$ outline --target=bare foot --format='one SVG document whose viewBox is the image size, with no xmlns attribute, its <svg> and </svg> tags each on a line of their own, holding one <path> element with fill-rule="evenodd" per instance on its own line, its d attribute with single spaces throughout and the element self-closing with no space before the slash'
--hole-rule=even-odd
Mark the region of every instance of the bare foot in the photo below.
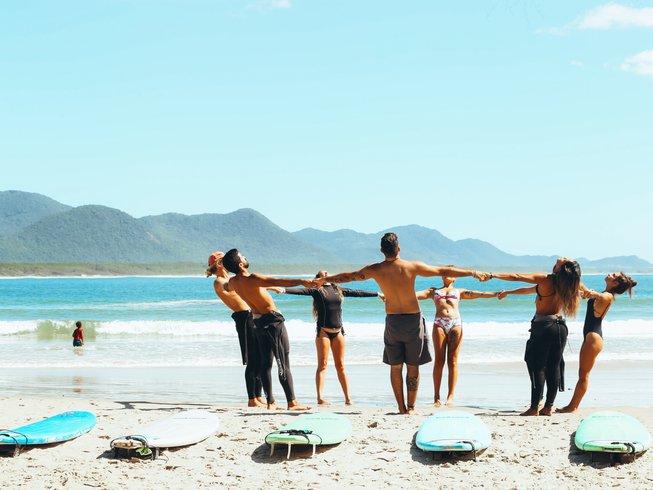
<svg viewBox="0 0 653 490">
<path fill-rule="evenodd" d="M 556 409 L 556 413 L 573 413 L 577 412 L 578 409 L 570 406 L 571 405 L 568 405 L 562 408 Z"/>
<path fill-rule="evenodd" d="M 278 405 L 277 406 L 276 402 L 271 402 L 273 403 L 267 404 L 267 408 L 270 410 L 279 410 L 283 409 Z"/>
<path fill-rule="evenodd" d="M 442 406 L 440 399 L 436 399 L 434 402 L 434 407 L 438 408 Z"/>
<path fill-rule="evenodd" d="M 324 399 L 318 399 L 317 401 L 318 405 L 331 405 L 329 404 L 331 403 Z"/>
<path fill-rule="evenodd" d="M 405 405 L 400 405 L 398 406 L 399 412 L 399 414 L 405 414 L 407 413 L 407 409 Z"/>
<path fill-rule="evenodd" d="M 253 399 L 249 399 L 248 402 L 248 407 L 265 407 L 268 405 L 266 404 L 261 402 L 255 398 Z"/>
<path fill-rule="evenodd" d="M 407 415 L 411 415 L 416 414 L 416 411 L 414 406 L 409 406 L 411 405 L 407 406 Z"/>
<path fill-rule="evenodd" d="M 450 407 L 456 406 L 453 400 L 453 398 L 452 398 L 447 399 L 445 406 Z"/>
<path fill-rule="evenodd" d="M 305 406 L 300 404 L 295 400 L 294 400 L 290 402 L 289 401 L 287 409 L 290 411 L 306 411 L 311 409 L 311 407 L 309 406 Z"/>
<path fill-rule="evenodd" d="M 345 402 L 346 405 L 353 405 L 353 403 L 351 399 L 347 399 Z"/>
<path fill-rule="evenodd" d="M 537 409 L 529 408 L 528 410 L 520 414 L 520 416 L 538 416 L 539 414 L 539 410 Z"/>
<path fill-rule="evenodd" d="M 542 416 L 551 416 L 553 412 L 552 409 L 552 407 L 546 407 L 546 406 L 541 409 L 540 408 L 539 415 Z"/>
</svg>

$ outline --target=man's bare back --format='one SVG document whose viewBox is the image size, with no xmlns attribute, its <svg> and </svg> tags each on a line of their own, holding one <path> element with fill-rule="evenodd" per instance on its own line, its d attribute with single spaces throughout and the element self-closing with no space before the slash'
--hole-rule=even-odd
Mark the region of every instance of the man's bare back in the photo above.
<svg viewBox="0 0 653 490">
<path fill-rule="evenodd" d="M 220 277 L 216 277 L 213 284 L 216 294 L 228 308 L 235 312 L 242 311 L 250 309 L 247 303 L 234 291 L 229 291 L 225 290 L 225 285 L 229 282 L 229 278 Z"/>
<path fill-rule="evenodd" d="M 233 277 L 229 280 L 228 288 L 242 298 L 249 306 L 254 314 L 259 315 L 264 315 L 273 311 L 278 311 L 273 299 L 262 284 L 266 282 L 268 287 L 280 285 L 270 278 L 256 274 L 244 275 L 240 274 Z"/>
</svg>

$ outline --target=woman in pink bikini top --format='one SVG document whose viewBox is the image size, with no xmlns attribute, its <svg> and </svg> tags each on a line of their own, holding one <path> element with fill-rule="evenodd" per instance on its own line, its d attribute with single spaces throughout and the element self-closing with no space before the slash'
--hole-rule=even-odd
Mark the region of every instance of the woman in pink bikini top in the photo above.
<svg viewBox="0 0 653 490">
<path fill-rule="evenodd" d="M 462 339 L 462 322 L 459 311 L 459 302 L 464 299 L 490 298 L 499 296 L 500 291 L 484 292 L 453 288 L 456 279 L 452 277 L 443 277 L 443 287 L 438 289 L 432 288 L 415 293 L 418 300 L 433 299 L 436 309 L 432 335 L 435 355 L 433 374 L 434 388 L 434 405 L 437 407 L 441 406 L 440 394 L 440 388 L 445 360 L 448 366 L 448 394 L 446 403 L 447 407 L 453 405 L 454 392 L 457 381 L 457 361 Z"/>
</svg>

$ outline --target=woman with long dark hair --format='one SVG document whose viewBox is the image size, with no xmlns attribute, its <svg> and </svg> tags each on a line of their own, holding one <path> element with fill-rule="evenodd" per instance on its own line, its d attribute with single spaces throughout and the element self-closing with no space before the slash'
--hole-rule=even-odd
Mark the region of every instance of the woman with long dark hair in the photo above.
<svg viewBox="0 0 653 490">
<path fill-rule="evenodd" d="M 603 350 L 602 322 L 615 299 L 615 295 L 619 295 L 627 292 L 632 298 L 632 289 L 637 285 L 636 281 L 622 272 L 608 274 L 605 278 L 605 289 L 600 293 L 581 285 L 581 296 L 588 300 L 583 332 L 584 339 L 579 353 L 579 378 L 572 398 L 568 405 L 556 411 L 558 413 L 573 413 L 577 410 L 588 388 L 589 376 L 598 355 Z"/>
<path fill-rule="evenodd" d="M 346 405 L 351 405 L 348 383 L 344 368 L 345 342 L 342 318 L 342 305 L 343 297 L 383 297 L 381 293 L 370 291 L 347 289 L 328 282 L 317 288 L 280 288 L 282 292 L 288 294 L 313 296 L 313 316 L 317 324 L 316 348 L 317 352 L 316 386 L 317 392 L 317 403 L 323 405 L 329 404 L 322 395 L 329 351 L 332 350 L 336 372 L 344 394 Z M 315 277 L 322 278 L 329 274 L 325 271 L 319 271 Z"/>
<path fill-rule="evenodd" d="M 492 273 L 491 277 L 503 280 L 525 282 L 536 285 L 505 292 L 499 296 L 503 298 L 505 294 L 536 294 L 535 314 L 531 322 L 530 337 L 526 344 L 525 359 L 531 381 L 531 397 L 529 409 L 522 413 L 523 416 L 551 415 L 557 391 L 564 389 L 564 363 L 563 354 L 567 339 L 568 333 L 565 317 L 575 317 L 580 301 L 581 268 L 577 262 L 567 258 L 559 258 L 554 265 L 552 273 L 534 273 L 530 274 L 514 273 Z M 538 407 L 543 396 L 545 382 L 547 389 L 546 398 L 543 408 Z"/>
</svg>

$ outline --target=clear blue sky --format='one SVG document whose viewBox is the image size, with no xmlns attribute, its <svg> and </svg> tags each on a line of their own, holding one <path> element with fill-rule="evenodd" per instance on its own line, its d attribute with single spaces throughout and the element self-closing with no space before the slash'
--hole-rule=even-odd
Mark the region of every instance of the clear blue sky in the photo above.
<svg viewBox="0 0 653 490">
<path fill-rule="evenodd" d="M 479 238 L 515 254 L 557 254 L 595 258 L 633 253 L 653 262 L 652 192 L 653 138 L 653 1 L 608 4 L 594 1 L 504 0 L 439 2 L 431 0 L 398 2 L 351 0 L 83 0 L 62 2 L 7 0 L 0 7 L 0 188 L 42 193 L 69 205 L 100 204 L 123 210 L 136 217 L 173 211 L 186 214 L 225 213 L 244 207 L 254 208 L 290 232 L 309 226 L 328 231 L 346 227 L 367 233 L 403 224 L 417 224 L 437 229 L 452 239 Z"/>
</svg>

